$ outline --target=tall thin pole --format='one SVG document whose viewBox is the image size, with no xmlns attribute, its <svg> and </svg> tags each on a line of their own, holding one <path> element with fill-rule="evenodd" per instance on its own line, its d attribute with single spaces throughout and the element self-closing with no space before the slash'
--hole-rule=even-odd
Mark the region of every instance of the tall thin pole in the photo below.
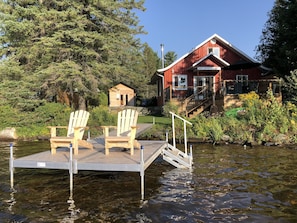
<svg viewBox="0 0 297 223">
<path fill-rule="evenodd" d="M 174 148 L 176 148 L 175 133 L 175 120 L 173 112 L 172 115 L 172 130 L 173 140 L 173 144 Z"/>
<path fill-rule="evenodd" d="M 161 93 L 162 97 L 162 104 L 165 105 L 165 94 L 164 90 L 165 92 L 165 86 L 164 75 L 163 73 L 162 80 L 162 95 Z M 165 65 L 164 62 L 164 44 L 160 44 L 161 48 L 161 68 L 163 69 Z"/>
<path fill-rule="evenodd" d="M 140 159 L 142 160 L 140 160 L 141 168 L 140 166 L 141 170 L 140 172 L 141 180 L 141 199 L 143 202 L 144 198 L 144 187 L 145 189 L 144 184 L 145 184 L 144 179 L 144 148 L 141 144 L 140 148 L 141 150 L 141 155 Z"/>
<path fill-rule="evenodd" d="M 72 196 L 73 192 L 73 151 L 72 142 L 70 145 L 70 150 L 69 163 L 69 167 L 70 183 L 70 193 Z"/>
<path fill-rule="evenodd" d="M 9 166 L 10 172 L 10 184 L 12 190 L 14 187 L 14 174 L 13 159 L 14 161 L 13 154 L 13 145 L 14 144 L 10 143 L 10 159 L 9 164 L 10 168 Z"/>
<path fill-rule="evenodd" d="M 161 59 L 162 67 L 163 69 L 165 65 L 164 62 L 164 44 L 159 45 L 161 46 Z"/>
</svg>

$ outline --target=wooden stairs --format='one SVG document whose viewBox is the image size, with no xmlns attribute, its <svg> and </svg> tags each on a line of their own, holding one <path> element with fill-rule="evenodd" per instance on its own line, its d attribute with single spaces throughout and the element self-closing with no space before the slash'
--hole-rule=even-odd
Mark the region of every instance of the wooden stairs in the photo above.
<svg viewBox="0 0 297 223">
<path fill-rule="evenodd" d="M 185 153 L 181 151 L 173 146 L 169 144 L 168 145 L 162 152 L 163 159 L 174 166 L 178 168 L 188 168 L 190 169 L 192 165 L 192 156 Z"/>
<path fill-rule="evenodd" d="M 186 116 L 190 118 L 197 115 L 201 113 L 207 109 L 212 105 L 212 99 L 210 98 L 206 98 L 202 100 L 197 100 L 195 97 L 195 95 L 191 95 L 182 102 L 183 106 L 182 110 L 186 113 Z"/>
<path fill-rule="evenodd" d="M 192 153 L 192 146 L 190 146 L 190 152 L 188 155 L 187 143 L 186 124 L 193 125 L 190 122 L 175 114 L 171 112 L 170 113 L 172 116 L 172 139 L 173 145 L 169 144 L 168 141 L 168 132 L 166 136 L 167 140 L 167 147 L 165 147 L 162 151 L 163 160 L 167 161 L 169 163 L 178 168 L 186 168 L 191 169 L 192 167 L 193 160 Z M 182 120 L 184 124 L 184 142 L 185 152 L 183 152 L 176 147 L 175 136 L 175 118 L 178 118 Z"/>
</svg>

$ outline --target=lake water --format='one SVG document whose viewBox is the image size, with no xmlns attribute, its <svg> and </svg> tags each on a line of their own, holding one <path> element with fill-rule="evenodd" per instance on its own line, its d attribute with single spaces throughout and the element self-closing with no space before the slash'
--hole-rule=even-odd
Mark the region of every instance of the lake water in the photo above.
<svg viewBox="0 0 297 223">
<path fill-rule="evenodd" d="M 140 202 L 140 178 L 139 173 L 110 173 L 82 171 L 74 176 L 74 188 L 73 195 L 69 194 L 69 171 L 61 170 L 24 169 L 17 168 L 14 175 L 15 181 L 15 191 L 11 191 L 10 186 L 9 163 L 9 143 L 5 142 L 0 144 L 0 222 L 93 222 L 163 222 L 182 222 L 186 223 L 199 222 L 297 222 L 297 150 L 293 148 L 271 147 L 254 147 L 245 149 L 241 146 L 229 145 L 215 147 L 209 144 L 193 144 L 194 162 L 194 167 L 192 172 L 175 168 L 161 159 L 156 160 L 145 172 L 145 200 Z M 49 149 L 49 142 L 23 142 L 15 145 L 15 157 L 19 157 Z"/>
</svg>

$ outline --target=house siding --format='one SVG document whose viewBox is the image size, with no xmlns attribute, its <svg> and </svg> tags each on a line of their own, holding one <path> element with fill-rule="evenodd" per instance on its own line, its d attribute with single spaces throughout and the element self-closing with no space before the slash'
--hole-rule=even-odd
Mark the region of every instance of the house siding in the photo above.
<svg viewBox="0 0 297 223">
<path fill-rule="evenodd" d="M 193 93 L 194 85 L 194 77 L 202 77 L 195 80 L 200 80 L 204 77 L 209 77 L 209 81 L 211 80 L 213 84 L 211 88 L 215 96 L 221 94 L 225 89 L 225 80 L 236 80 L 237 75 L 248 75 L 248 81 L 264 79 L 266 78 L 262 76 L 262 72 L 259 67 L 239 70 L 226 70 L 223 68 L 229 65 L 237 63 L 238 61 L 255 62 L 254 60 L 239 50 L 217 35 L 214 35 L 199 45 L 189 53 L 173 63 L 166 68 L 162 69 L 161 74 L 163 75 L 164 87 L 163 92 L 159 93 L 158 104 L 163 106 L 165 101 L 162 96 L 167 97 L 169 96 L 164 96 L 164 92 L 166 93 L 170 92 L 169 101 L 172 97 L 179 98 L 185 98 L 189 96 L 189 94 Z M 173 90 L 173 75 L 181 75 L 179 74 L 187 75 L 187 88 L 184 90 Z M 208 49 L 212 48 L 214 54 L 210 55 Z M 216 55 L 218 47 L 219 51 L 219 55 Z M 211 40 L 215 39 L 215 41 Z"/>
</svg>

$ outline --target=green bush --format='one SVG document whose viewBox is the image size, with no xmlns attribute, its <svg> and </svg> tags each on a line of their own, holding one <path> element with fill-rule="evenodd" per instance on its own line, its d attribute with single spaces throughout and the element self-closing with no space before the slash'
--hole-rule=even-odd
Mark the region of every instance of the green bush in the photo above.
<svg viewBox="0 0 297 223">
<path fill-rule="evenodd" d="M 163 106 L 163 110 L 162 112 L 163 116 L 167 117 L 171 117 L 170 111 L 171 112 L 172 112 L 176 114 L 178 114 L 178 106 L 170 102 L 168 102 Z"/>
<path fill-rule="evenodd" d="M 116 113 L 112 113 L 110 112 L 108 107 L 106 106 L 100 106 L 102 105 L 99 106 L 94 108 L 90 110 L 90 115 L 88 123 L 92 136 L 93 137 L 99 136 L 99 135 L 103 134 L 103 128 L 102 130 L 101 126 L 108 126 L 110 125 L 115 126 L 116 124 L 117 119 L 117 115 Z"/>
<path fill-rule="evenodd" d="M 108 106 L 108 94 L 107 96 L 104 92 L 100 92 L 98 97 L 99 101 L 99 105 L 102 106 Z"/>
</svg>

